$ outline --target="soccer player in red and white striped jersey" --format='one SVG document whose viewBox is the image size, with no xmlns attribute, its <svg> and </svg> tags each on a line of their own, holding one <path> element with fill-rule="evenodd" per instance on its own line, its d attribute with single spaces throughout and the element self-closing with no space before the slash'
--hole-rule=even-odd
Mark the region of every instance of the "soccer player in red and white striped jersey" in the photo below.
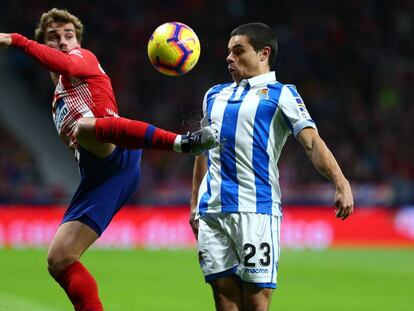
<svg viewBox="0 0 414 311">
<path fill-rule="evenodd" d="M 208 127 L 186 135 L 178 135 L 143 122 L 118 117 L 118 110 L 110 79 L 101 67 L 96 57 L 91 51 L 81 48 L 83 25 L 79 19 L 65 10 L 60 10 L 55 8 L 43 14 L 35 32 L 37 43 L 19 34 L 0 34 L 0 48 L 15 47 L 33 58 L 50 71 L 52 79 L 56 87 L 52 107 L 53 116 L 57 131 L 69 148 L 75 151 L 81 174 L 81 182 L 65 214 L 61 224 L 49 248 L 48 255 L 48 268 L 50 273 L 66 292 L 76 310 L 89 311 L 99 311 L 103 309 L 95 279 L 79 261 L 81 256 L 99 237 L 109 224 L 113 217 L 136 189 L 140 173 L 141 148 L 152 148 L 197 154 L 216 145 L 215 133 Z"/>
</svg>

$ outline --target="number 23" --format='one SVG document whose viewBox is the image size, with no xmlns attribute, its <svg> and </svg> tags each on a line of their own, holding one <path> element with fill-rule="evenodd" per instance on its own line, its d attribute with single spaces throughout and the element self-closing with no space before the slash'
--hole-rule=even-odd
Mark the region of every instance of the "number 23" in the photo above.
<svg viewBox="0 0 414 311">
<path fill-rule="evenodd" d="M 256 252 L 256 248 L 255 245 L 248 243 L 247 242 L 244 246 L 245 255 L 244 260 L 244 266 L 247 267 L 255 267 L 255 263 L 253 262 L 249 262 L 250 259 L 255 256 Z M 266 266 L 270 265 L 270 251 L 271 249 L 269 244 L 265 242 L 264 242 L 260 244 L 260 250 L 263 250 L 263 258 L 259 260 L 260 265 L 262 266 Z"/>
</svg>

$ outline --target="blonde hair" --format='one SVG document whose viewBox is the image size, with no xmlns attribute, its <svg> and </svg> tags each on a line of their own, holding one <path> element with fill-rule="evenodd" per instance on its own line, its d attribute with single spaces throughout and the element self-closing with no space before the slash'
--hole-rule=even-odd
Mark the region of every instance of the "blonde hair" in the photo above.
<svg viewBox="0 0 414 311">
<path fill-rule="evenodd" d="M 54 8 L 47 12 L 42 14 L 40 21 L 37 26 L 35 30 L 35 39 L 37 42 L 44 43 L 45 39 L 45 32 L 47 27 L 52 23 L 65 24 L 72 23 L 74 26 L 77 40 L 79 44 L 82 42 L 82 38 L 84 26 L 83 25 L 79 18 L 73 15 L 66 10 Z"/>
</svg>

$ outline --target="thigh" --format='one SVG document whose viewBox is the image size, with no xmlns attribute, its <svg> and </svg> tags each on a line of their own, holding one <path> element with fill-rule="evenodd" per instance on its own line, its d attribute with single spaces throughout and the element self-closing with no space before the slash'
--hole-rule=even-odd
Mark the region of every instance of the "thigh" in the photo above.
<svg viewBox="0 0 414 311">
<path fill-rule="evenodd" d="M 55 235 L 55 236 L 50 245 L 47 258 L 48 264 L 48 269 L 52 276 L 56 277 L 68 266 L 79 259 L 84 252 L 95 242 L 98 237 L 98 235 L 93 229 L 81 222 L 77 221 L 70 221 L 61 225 Z"/>
<path fill-rule="evenodd" d="M 98 234 L 91 228 L 85 224 L 79 221 L 70 221 L 60 225 L 49 247 L 49 255 L 53 255 L 54 258 L 59 257 L 72 257 L 79 258 L 89 246 L 93 244 L 96 240 L 98 238 Z"/>
<path fill-rule="evenodd" d="M 216 279 L 210 283 L 212 287 L 216 308 L 217 311 L 242 311 L 242 285 L 240 281 L 234 275 L 232 276 Z"/>
<path fill-rule="evenodd" d="M 206 282 L 211 282 L 214 280 L 232 275 L 235 272 L 239 262 L 232 238 L 232 235 L 228 234 L 228 231 L 225 225 L 225 218 L 229 216 L 216 213 L 202 215 L 199 220 L 198 245 L 200 265 L 204 275 Z"/>
<path fill-rule="evenodd" d="M 80 157 L 79 162 L 79 166 L 81 173 L 81 182 L 66 212 L 62 221 L 64 223 L 71 221 L 78 220 L 88 225 L 101 235 L 111 221 L 114 216 L 136 190 L 138 185 L 140 174 L 140 165 L 141 151 L 124 149 L 117 147 L 110 156 L 104 159 L 98 159 L 90 153 L 82 148 L 79 148 Z"/>
</svg>

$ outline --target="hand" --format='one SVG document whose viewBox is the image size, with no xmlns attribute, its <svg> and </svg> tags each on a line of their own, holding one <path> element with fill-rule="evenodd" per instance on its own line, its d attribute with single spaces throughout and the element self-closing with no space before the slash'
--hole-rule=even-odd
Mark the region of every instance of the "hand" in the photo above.
<svg viewBox="0 0 414 311">
<path fill-rule="evenodd" d="M 186 135 L 181 135 L 181 149 L 183 153 L 191 153 L 195 155 L 201 155 L 202 153 L 219 145 L 218 131 L 214 129 L 210 126 L 206 126 L 195 132 L 190 132 Z"/>
<path fill-rule="evenodd" d="M 195 209 L 192 209 L 190 214 L 190 218 L 189 222 L 194 235 L 197 241 L 198 238 L 198 235 L 199 223 L 198 219 L 195 219 L 196 213 Z"/>
<path fill-rule="evenodd" d="M 344 220 L 353 213 L 353 210 L 354 204 L 352 192 L 349 182 L 346 181 L 343 186 L 339 187 L 337 187 L 334 199 L 334 203 L 337 208 L 335 212 L 335 216 L 340 219 Z"/>
<path fill-rule="evenodd" d="M 0 49 L 4 49 L 9 47 L 10 46 L 12 42 L 11 35 L 9 34 L 4 33 L 0 33 Z"/>
</svg>

